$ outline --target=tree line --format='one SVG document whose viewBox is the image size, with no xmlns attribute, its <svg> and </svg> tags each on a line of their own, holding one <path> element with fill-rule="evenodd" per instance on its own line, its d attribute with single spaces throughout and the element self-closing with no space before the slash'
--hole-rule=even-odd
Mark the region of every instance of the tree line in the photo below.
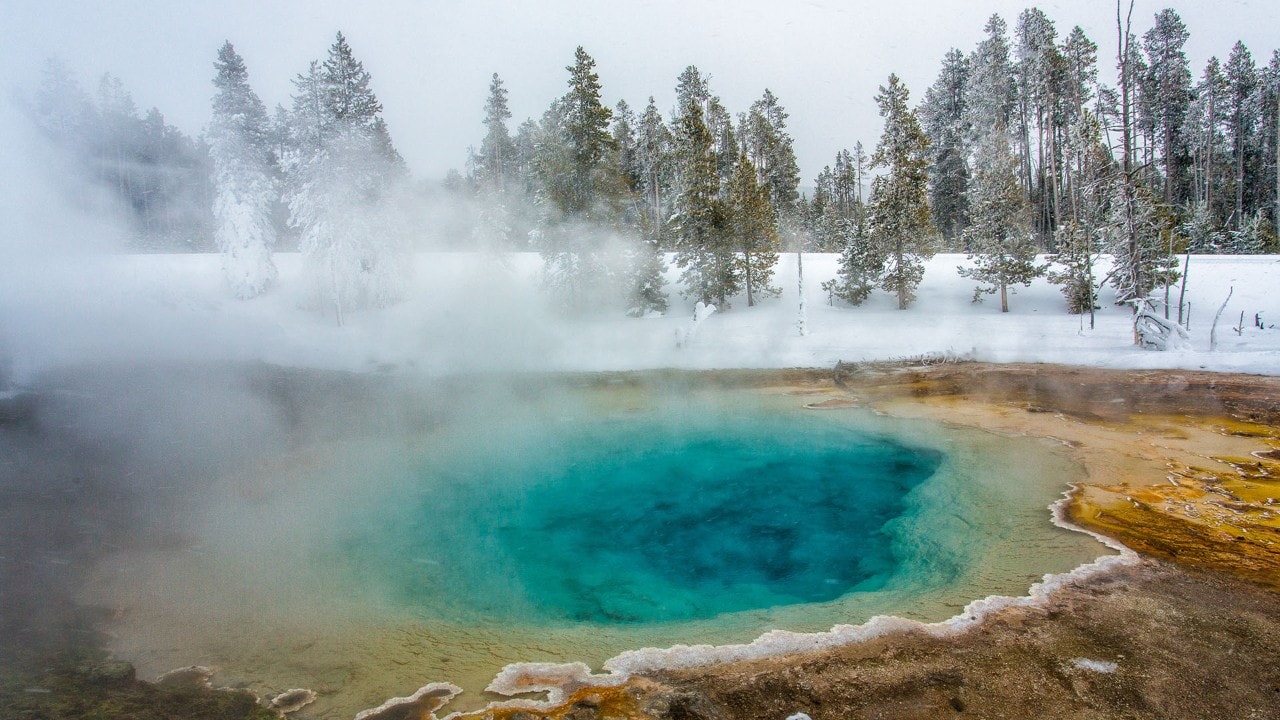
<svg viewBox="0 0 1280 720">
<path fill-rule="evenodd" d="M 551 283 L 579 297 L 583 285 L 615 273 L 596 256 L 595 240 L 569 231 L 585 221 L 640 238 L 629 253 L 631 305 L 637 311 L 665 307 L 654 282 L 664 251 L 673 254 L 684 295 L 710 303 L 745 294 L 748 305 L 775 292 L 771 270 L 781 249 L 840 252 L 840 275 L 823 286 L 831 299 L 858 305 L 877 287 L 896 294 L 901 308 L 909 305 L 926 259 L 937 251 L 968 252 L 971 263 L 958 271 L 976 280 L 975 299 L 997 292 L 1006 311 L 1010 288 L 1046 274 L 1062 286 L 1070 312 L 1092 312 L 1101 282 L 1115 286 L 1119 302 L 1141 302 L 1177 281 L 1176 256 L 1183 253 L 1254 253 L 1277 250 L 1280 53 L 1259 68 L 1242 42 L 1233 47 L 1225 65 L 1213 58 L 1196 84 L 1184 49 L 1189 33 L 1175 10 L 1163 9 L 1141 39 L 1132 33 L 1132 7 L 1117 3 L 1117 85 L 1100 81 L 1098 45 L 1077 26 L 1060 38 L 1055 23 L 1036 7 L 1021 13 L 1012 32 L 998 14 L 988 19 L 983 40 L 969 52 L 947 51 L 937 78 L 914 107 L 902 81 L 892 74 L 876 98 L 885 130 L 870 156 L 859 141 L 818 174 L 810 194 L 802 194 L 784 108 L 771 91 L 735 117 L 711 91 L 708 79 L 692 65 L 676 79 L 676 105 L 665 115 L 652 100 L 638 114 L 623 100 L 611 109 L 603 106 L 593 60 L 579 47 L 566 92 L 538 120 L 528 119 L 510 133 L 506 90 L 498 74 L 492 76 L 480 147 L 471 149 L 466 174 L 452 173 L 452 187 L 486 200 L 475 231 L 487 244 L 543 251 Z M 1115 259 L 1108 275 L 1095 278 L 1098 257 L 1106 252 Z"/>
<path fill-rule="evenodd" d="M 220 48 L 215 59 L 210 123 L 204 136 L 194 141 L 166 124 L 157 109 L 140 118 L 129 94 L 113 76 L 105 75 L 94 103 L 58 61 L 50 61 L 27 109 L 39 129 L 72 159 L 67 190 L 74 200 L 88 202 L 102 189 L 129 210 L 133 249 L 221 251 L 228 288 L 236 297 L 251 298 L 269 289 L 278 277 L 271 253 L 283 246 L 295 247 L 303 254 L 311 301 L 341 322 L 346 309 L 387 305 L 402 296 L 408 282 L 410 235 L 396 210 L 407 194 L 408 169 L 394 147 L 369 75 L 340 31 L 323 61 L 315 60 L 294 79 L 295 92 L 288 108 L 278 104 L 271 115 L 249 84 L 246 64 L 229 41 Z"/>
<path fill-rule="evenodd" d="M 1224 63 L 1212 58 L 1195 82 L 1184 49 L 1189 32 L 1175 11 L 1164 9 L 1140 38 L 1131 31 L 1133 6 L 1116 3 L 1116 85 L 1100 81 L 1098 47 L 1078 26 L 1060 38 L 1054 22 L 1036 7 L 1020 13 L 1012 31 L 998 14 L 988 19 L 984 39 L 968 52 L 953 48 L 944 55 L 937 79 L 914 106 L 902 80 L 892 74 L 874 99 L 885 125 L 870 155 L 860 141 L 839 152 L 804 194 L 783 103 L 769 90 L 735 115 L 713 91 L 709 77 L 691 65 L 676 78 L 674 107 L 662 111 L 651 96 L 640 111 L 623 101 L 606 107 L 594 59 L 580 46 L 567 68 L 566 91 L 541 114 L 511 129 L 507 90 L 497 73 L 491 78 L 479 146 L 469 149 L 465 172 L 450 171 L 444 186 L 476 208 L 458 243 L 489 250 L 539 250 L 547 285 L 571 307 L 623 303 L 632 315 L 665 311 L 665 264 L 674 262 L 684 296 L 724 308 L 741 296 L 748 307 L 778 293 L 774 269 L 783 250 L 839 252 L 839 276 L 822 286 L 831 300 L 857 305 L 877 288 L 893 293 L 903 308 L 910 303 L 928 257 L 940 250 L 970 254 L 961 273 L 976 280 L 975 298 L 998 293 L 1007 310 L 1009 289 L 1044 274 L 1062 286 L 1070 312 L 1092 312 L 1101 282 L 1113 284 L 1120 302 L 1143 303 L 1178 280 L 1177 254 L 1204 252 L 1247 253 L 1275 250 L 1280 198 L 1280 52 L 1261 68 L 1238 42 Z M 135 216 L 141 246 L 222 250 L 229 283 L 237 296 L 252 297 L 275 281 L 271 250 L 295 243 L 305 256 L 315 299 L 341 319 L 344 308 L 392 303 L 406 288 L 410 237 L 399 209 L 422 198 L 408 191 L 408 171 L 394 147 L 369 76 L 340 32 L 326 57 L 297 76 L 291 104 L 269 114 L 250 87 L 243 61 L 228 42 L 216 56 L 212 120 L 204 137 L 193 141 L 165 124 L 157 109 L 141 118 L 117 79 L 105 76 L 95 103 L 53 62 L 29 107 L 39 126 L 70 153 L 95 182 L 122 198 Z M 1100 254 L 1114 258 L 1107 276 L 1094 276 Z"/>
</svg>

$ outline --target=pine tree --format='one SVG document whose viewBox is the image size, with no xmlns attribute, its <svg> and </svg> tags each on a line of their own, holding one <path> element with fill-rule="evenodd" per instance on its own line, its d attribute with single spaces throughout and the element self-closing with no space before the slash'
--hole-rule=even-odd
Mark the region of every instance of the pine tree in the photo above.
<svg viewBox="0 0 1280 720">
<path fill-rule="evenodd" d="M 651 96 L 644 112 L 640 118 L 636 136 L 636 162 L 639 173 L 639 187 L 647 209 L 649 237 L 658 247 L 662 248 L 666 236 L 665 229 L 667 222 L 668 199 L 674 183 L 673 170 L 673 138 Z"/>
<path fill-rule="evenodd" d="M 608 131 L 612 112 L 602 104 L 600 79 L 595 71 L 595 60 L 580 46 L 575 50 L 575 64 L 566 67 L 570 74 L 568 93 L 562 99 L 562 126 L 570 158 L 570 184 L 565 211 L 571 215 L 586 216 L 600 213 L 597 200 L 609 200 L 600 192 L 600 173 L 613 146 L 613 140 Z"/>
<path fill-rule="evenodd" d="M 639 142 L 637 134 L 638 118 L 625 100 L 619 100 L 614 110 L 611 132 L 616 159 L 616 170 L 621 178 L 628 193 L 637 193 L 640 186 L 642 172 L 639 156 Z"/>
<path fill-rule="evenodd" d="M 748 156 L 756 168 L 760 184 L 767 189 L 775 211 L 780 220 L 794 215 L 799 194 L 798 190 L 800 175 L 794 152 L 793 141 L 786 128 L 787 114 L 777 98 L 770 90 L 766 89 L 761 99 L 752 104 L 743 131 Z"/>
<path fill-rule="evenodd" d="M 971 268 L 960 268 L 959 274 L 990 285 L 975 289 L 974 300 L 979 301 L 982 293 L 1000 293 L 1001 312 L 1008 312 L 1008 286 L 1018 284 L 1029 286 L 1032 280 L 1044 273 L 1045 267 L 1035 264 L 1036 249 L 1031 230 L 1030 208 L 1023 195 L 1017 179 L 1017 159 L 1012 153 L 1006 136 L 997 128 L 996 132 L 988 133 L 979 151 L 968 199 L 972 224 L 965 230 L 965 245 L 972 248 L 969 259 L 977 264 Z"/>
<path fill-rule="evenodd" d="M 214 82 L 217 91 L 213 99 L 212 117 L 208 134 L 213 162 L 216 192 L 214 211 L 216 221 L 215 236 L 223 258 L 223 273 L 234 295 L 243 299 L 251 298 L 265 291 L 276 280 L 277 271 L 271 256 L 276 238 L 273 213 L 278 194 L 271 169 L 271 143 L 265 106 L 249 86 L 245 64 L 229 41 L 220 48 L 214 67 L 217 72 Z"/>
<path fill-rule="evenodd" d="M 1058 215 L 1054 142 L 1057 136 L 1054 124 L 1064 66 L 1056 45 L 1056 30 L 1052 21 L 1038 8 L 1029 8 L 1020 15 L 1016 29 L 1017 43 L 1016 55 L 1017 143 L 1021 150 L 1025 196 L 1034 208 L 1033 219 L 1038 238 L 1046 245 Z"/>
<path fill-rule="evenodd" d="M 407 285 L 409 266 L 405 235 L 387 224 L 382 208 L 406 173 L 380 115 L 382 107 L 370 86 L 371 76 L 356 58 L 342 33 L 338 33 L 324 63 L 312 62 L 307 73 L 295 79 L 294 113 L 295 142 L 285 161 L 291 225 L 300 231 L 300 246 L 319 306 L 331 306 L 340 325 L 348 308 L 384 306 L 398 300 Z"/>
<path fill-rule="evenodd" d="M 760 296 L 777 296 L 781 290 L 770 285 L 775 266 L 778 260 L 779 240 L 774 209 L 770 201 L 768 190 L 757 183 L 757 171 L 746 154 L 745 150 L 741 150 L 729 188 L 729 196 L 726 217 L 727 231 L 735 245 L 740 266 L 739 274 L 745 287 L 748 306 L 754 306 Z"/>
<path fill-rule="evenodd" d="M 1208 61 L 1200 81 L 1195 88 L 1191 111 L 1192 118 L 1191 139 L 1195 172 L 1196 201 L 1204 205 L 1207 212 L 1220 223 L 1226 213 L 1222 211 L 1226 194 L 1223 190 L 1229 173 L 1226 160 L 1230 155 L 1222 128 L 1227 102 L 1227 84 L 1219 61 L 1215 56 Z"/>
<path fill-rule="evenodd" d="M 1258 83 L 1255 64 L 1249 51 L 1240 41 L 1233 48 L 1225 68 L 1227 91 L 1226 121 L 1233 162 L 1234 209 L 1231 224 L 1236 231 L 1242 228 L 1246 214 L 1245 197 L 1252 163 L 1250 159 L 1255 129 L 1259 121 L 1254 96 Z"/>
<path fill-rule="evenodd" d="M 480 181 L 495 193 L 503 194 L 506 190 L 515 151 L 514 145 L 505 122 L 512 117 L 508 105 L 508 93 L 497 73 L 493 73 L 491 80 L 488 99 L 486 100 L 484 122 L 486 133 L 480 147 Z"/>
<path fill-rule="evenodd" d="M 89 152 L 89 135 L 95 120 L 92 102 L 79 83 L 62 62 L 53 58 L 49 58 L 42 71 L 41 85 L 37 88 L 31 110 L 36 124 L 55 145 L 68 150 L 76 156 Z"/>
<path fill-rule="evenodd" d="M 992 15 L 985 26 L 986 38 L 979 44 L 970 57 L 970 72 L 965 101 L 966 125 L 972 132 L 971 147 L 976 147 L 983 136 L 996 127 L 1011 127 L 1016 96 L 1013 66 L 1010 57 L 1006 22 L 998 15 Z"/>
<path fill-rule="evenodd" d="M 676 202 L 675 233 L 675 263 L 681 270 L 680 280 L 684 295 L 708 304 L 715 302 L 725 310 L 726 299 L 736 293 L 740 286 L 734 254 L 725 239 L 723 224 L 724 211 L 719 195 L 719 180 L 712 136 L 704 121 L 701 107 L 691 98 L 679 115 L 677 145 L 679 149 L 680 189 Z"/>
<path fill-rule="evenodd" d="M 1147 85 L 1154 93 L 1156 139 L 1163 171 L 1163 202 L 1168 205 L 1185 202 L 1191 196 L 1187 172 L 1191 161 L 1184 127 L 1191 103 L 1191 74 L 1187 58 L 1183 49 L 1189 34 L 1177 13 L 1171 9 L 1166 9 L 1156 15 L 1155 26 L 1144 35 L 1144 46 L 1149 59 Z"/>
<path fill-rule="evenodd" d="M 1260 211 L 1270 212 L 1272 230 L 1280 229 L 1280 50 L 1275 50 L 1264 74 L 1263 90 L 1260 96 L 1260 102 L 1262 113 L 1261 133 L 1262 137 L 1260 165 L 1264 168 L 1261 190 Z M 1270 203 L 1266 202 L 1269 194 Z"/>
<path fill-rule="evenodd" d="M 1063 269 L 1049 272 L 1049 281 L 1060 285 L 1067 302 L 1068 312 L 1075 314 L 1089 313 L 1093 328 L 1093 312 L 1097 306 L 1097 290 L 1094 271 L 1098 257 L 1105 245 L 1102 239 L 1107 227 L 1106 209 L 1111 197 L 1110 189 L 1114 183 L 1113 158 L 1102 140 L 1102 123 L 1086 108 L 1069 125 L 1064 148 L 1064 167 L 1070 170 L 1071 218 L 1057 229 L 1057 251 L 1049 260 Z"/>
<path fill-rule="evenodd" d="M 876 100 L 885 123 L 884 131 L 872 157 L 871 168 L 883 168 L 884 173 L 876 177 L 872 185 L 872 203 L 869 211 L 871 239 L 884 259 L 884 269 L 879 281 L 882 288 L 897 295 L 899 309 L 906 309 L 923 275 L 923 262 L 933 255 L 932 231 L 927 200 L 927 141 L 914 113 L 908 106 L 909 92 L 896 75 L 890 74 L 888 86 L 882 86 Z"/>
<path fill-rule="evenodd" d="M 969 180 L 969 172 L 967 142 L 973 131 L 967 126 L 965 104 L 965 90 L 969 80 L 969 65 L 962 52 L 953 48 L 944 58 L 943 66 L 935 83 L 927 90 L 919 111 L 922 126 L 929 141 L 929 200 L 934 222 L 947 246 L 956 247 L 967 223 L 966 191 Z"/>
<path fill-rule="evenodd" d="M 1155 288 L 1174 284 L 1180 275 L 1176 269 L 1177 259 L 1171 252 L 1168 233 L 1172 231 L 1171 218 L 1160 212 L 1155 195 L 1146 185 L 1137 184 L 1127 188 L 1122 176 L 1116 180 L 1110 215 L 1110 221 L 1116 235 L 1111 248 L 1114 262 L 1108 281 L 1116 291 L 1116 304 L 1131 303 L 1151 296 Z"/>
</svg>

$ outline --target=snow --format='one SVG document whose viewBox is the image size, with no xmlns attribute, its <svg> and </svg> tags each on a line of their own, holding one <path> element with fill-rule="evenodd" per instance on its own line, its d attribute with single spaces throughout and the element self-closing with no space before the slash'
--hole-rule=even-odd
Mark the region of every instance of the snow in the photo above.
<svg viewBox="0 0 1280 720">
<path fill-rule="evenodd" d="M 634 319 L 607 307 L 565 315 L 539 290 L 540 256 L 516 253 L 502 262 L 492 254 L 435 252 L 413 256 L 415 282 L 405 301 L 386 308 L 347 313 L 343 327 L 309 303 L 301 258 L 293 253 L 276 254 L 280 280 L 268 293 L 248 301 L 228 295 L 217 255 L 62 255 L 20 259 L 0 269 L 0 354 L 11 358 L 13 380 L 18 383 L 43 369 L 90 360 L 236 360 L 362 371 L 396 369 L 437 374 L 449 372 L 818 367 L 850 362 L 948 355 L 992 362 L 1037 362 L 1117 368 L 1201 369 L 1264 374 L 1280 374 L 1280 328 L 1280 294 L 1275 293 L 1279 256 L 1192 256 L 1187 290 L 1192 328 L 1187 349 L 1159 353 L 1134 347 L 1131 308 L 1111 305 L 1112 293 L 1105 287 L 1094 330 L 1086 317 L 1068 315 L 1059 289 L 1042 279 L 1013 293 L 1007 315 L 993 302 L 972 304 L 972 282 L 957 275 L 956 267 L 968 264 L 964 255 L 938 255 L 929 262 L 915 301 L 905 312 L 896 309 L 896 296 L 877 290 L 860 308 L 829 304 L 826 297 L 808 297 L 805 337 L 797 330 L 796 256 L 783 255 L 777 275 L 784 294 L 749 308 L 741 297 L 715 312 L 695 319 L 693 302 L 679 296 L 674 268 L 667 271 L 671 309 L 665 316 Z M 837 255 L 809 253 L 804 259 L 807 286 L 816 287 L 836 274 Z M 1217 329 L 1218 350 L 1209 353 L 1210 324 L 1230 289 L 1234 290 Z M 1269 327 L 1255 327 L 1255 314 Z"/>
<path fill-rule="evenodd" d="M 1076 658 L 1072 660 L 1072 665 L 1076 668 L 1092 672 L 1107 674 L 1111 674 L 1117 672 L 1118 668 L 1118 664 L 1110 661 L 1105 661 L 1083 658 Z"/>
</svg>

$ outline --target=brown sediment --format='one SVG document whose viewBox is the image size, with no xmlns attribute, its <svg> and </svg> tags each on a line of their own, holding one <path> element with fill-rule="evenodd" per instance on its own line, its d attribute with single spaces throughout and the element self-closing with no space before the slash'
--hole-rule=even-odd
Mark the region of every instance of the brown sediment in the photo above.
<svg viewBox="0 0 1280 720">
<path fill-rule="evenodd" d="M 1002 608 L 971 629 L 946 637 L 911 631 L 812 653 L 650 673 L 615 688 L 584 688 L 553 709 L 492 708 L 470 715 L 488 720 L 655 718 L 698 720 L 745 717 L 778 720 L 801 710 L 816 719 L 848 717 L 1224 717 L 1280 717 L 1280 513 L 1280 378 L 1181 371 L 1113 371 L 1030 365 L 902 364 L 838 366 L 834 382 L 830 371 L 794 371 L 747 383 L 806 398 L 811 408 L 865 406 L 893 415 L 926 418 L 1009 434 L 1053 438 L 1066 445 L 1087 471 L 1065 510 L 1070 521 L 1113 538 L 1148 557 L 1142 563 L 1071 582 L 1038 604 Z M 607 711 L 578 703 L 582 695 L 617 698 Z M 724 372 L 722 382 L 739 379 Z"/>
<path fill-rule="evenodd" d="M 1068 445 L 1087 470 L 1088 480 L 1075 491 L 1066 512 L 1071 521 L 1116 539 L 1142 553 L 1234 574 L 1280 590 L 1280 396 L 1280 378 L 1179 371 L 1113 371 L 1021 365 L 990 366 L 976 363 L 915 368 L 875 368 L 845 375 L 845 392 L 864 397 L 869 404 L 890 413 L 933 418 L 1008 433 L 1056 438 Z"/>
</svg>

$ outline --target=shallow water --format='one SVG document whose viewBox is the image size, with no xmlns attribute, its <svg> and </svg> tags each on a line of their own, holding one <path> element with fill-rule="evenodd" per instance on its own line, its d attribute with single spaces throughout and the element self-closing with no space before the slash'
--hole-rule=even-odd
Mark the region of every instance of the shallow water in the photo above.
<svg viewBox="0 0 1280 720">
<path fill-rule="evenodd" d="M 342 440 L 288 443 L 253 466 L 213 479 L 178 508 L 184 539 L 114 554 L 84 591 L 88 600 L 122 609 L 113 648 L 147 675 L 195 662 L 219 668 L 218 681 L 266 691 L 309 685 L 322 693 L 310 717 L 345 717 L 430 681 L 453 680 L 468 690 L 460 705 L 476 707 L 484 684 L 507 662 L 585 660 L 594 666 L 618 652 L 647 645 L 746 642 L 767 629 L 820 630 L 886 613 L 927 620 L 951 617 L 971 600 L 993 594 L 1021 594 L 1044 573 L 1066 571 L 1107 551 L 1087 536 L 1053 527 L 1047 507 L 1080 472 L 1053 443 L 882 417 L 861 409 L 808 410 L 805 398 L 761 391 L 638 382 L 612 386 L 548 383 L 531 392 L 481 392 L 425 413 L 426 420 L 391 431 L 375 422 Z M 356 416 L 377 418 L 379 409 L 365 407 Z"/>
</svg>

